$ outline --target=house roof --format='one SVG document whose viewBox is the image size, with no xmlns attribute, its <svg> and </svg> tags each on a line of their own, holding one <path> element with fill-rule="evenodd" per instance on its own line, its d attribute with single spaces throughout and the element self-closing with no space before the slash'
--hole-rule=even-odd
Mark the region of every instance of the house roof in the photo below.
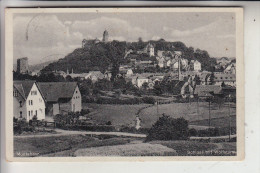
<svg viewBox="0 0 260 173">
<path fill-rule="evenodd" d="M 43 95 L 47 102 L 58 102 L 59 99 L 71 99 L 74 93 L 76 86 L 77 88 L 77 83 L 75 82 L 39 82 L 38 85 Z"/>
<path fill-rule="evenodd" d="M 236 79 L 236 75 L 234 74 L 220 73 L 222 74 L 214 74 L 215 78 L 215 81 L 225 81 L 223 82 L 228 81 L 235 81 Z"/>
<path fill-rule="evenodd" d="M 28 96 L 30 92 L 33 85 L 36 81 L 30 80 L 24 80 L 22 81 L 14 81 L 13 84 L 14 86 L 22 96 L 25 99 L 25 101 Z"/>
<path fill-rule="evenodd" d="M 221 94 L 222 92 L 222 88 L 220 86 L 212 85 L 196 85 L 194 93 L 195 94 L 201 97 L 208 97 L 213 95 L 214 94 Z"/>
</svg>

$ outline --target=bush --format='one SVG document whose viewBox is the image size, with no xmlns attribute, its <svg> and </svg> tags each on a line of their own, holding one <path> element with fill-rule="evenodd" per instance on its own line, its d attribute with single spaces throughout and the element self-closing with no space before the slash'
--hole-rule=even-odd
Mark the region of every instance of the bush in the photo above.
<svg viewBox="0 0 260 173">
<path fill-rule="evenodd" d="M 155 103 L 155 99 L 152 97 L 143 97 L 142 99 L 144 103 L 150 104 L 154 104 Z"/>
<path fill-rule="evenodd" d="M 148 135 L 146 139 L 146 141 L 157 140 L 183 140 L 188 139 L 188 134 L 189 136 L 188 129 L 188 121 L 183 118 L 177 118 L 177 119 L 169 117 L 170 116 L 163 115 L 163 116 L 159 118 L 159 119 L 151 128 L 148 133 Z"/>
<path fill-rule="evenodd" d="M 35 128 L 33 126 L 29 126 L 29 125 L 26 121 L 25 119 L 21 119 L 23 120 L 18 120 L 18 121 L 14 123 L 13 128 L 14 134 L 21 134 L 23 132 L 31 132 L 35 131 Z"/>
<path fill-rule="evenodd" d="M 111 121 L 109 121 L 105 124 L 108 125 L 112 125 Z"/>
<path fill-rule="evenodd" d="M 88 109 L 82 109 L 81 112 L 82 117 L 83 116 L 90 113 L 90 110 Z"/>
<path fill-rule="evenodd" d="M 197 136 L 198 134 L 197 130 L 193 128 L 192 128 L 190 129 L 189 130 L 189 136 Z"/>
</svg>

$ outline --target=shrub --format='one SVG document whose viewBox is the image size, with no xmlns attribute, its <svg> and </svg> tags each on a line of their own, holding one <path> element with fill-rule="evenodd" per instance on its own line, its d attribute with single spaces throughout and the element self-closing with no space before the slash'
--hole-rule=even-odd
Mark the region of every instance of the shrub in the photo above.
<svg viewBox="0 0 260 173">
<path fill-rule="evenodd" d="M 90 113 L 90 110 L 88 109 L 82 109 L 81 112 L 82 117 L 83 116 Z"/>
<path fill-rule="evenodd" d="M 15 123 L 14 124 L 13 128 L 14 134 L 20 134 L 25 131 L 26 132 L 31 132 L 35 131 L 35 128 L 33 126 L 29 126 L 29 125 L 26 121 L 25 119 L 21 119 L 23 120 L 19 120 Z"/>
<path fill-rule="evenodd" d="M 197 130 L 193 128 L 192 128 L 190 129 L 189 130 L 189 136 L 197 136 L 198 134 Z"/>
<path fill-rule="evenodd" d="M 148 133 L 148 135 L 146 139 L 146 141 L 157 140 L 183 140 L 187 139 L 189 134 L 188 131 L 188 121 L 183 118 L 177 118 L 177 119 L 169 117 L 170 116 L 163 115 L 163 116 L 159 118 L 159 119 L 151 128 Z"/>
<path fill-rule="evenodd" d="M 142 99 L 144 103 L 150 104 L 154 104 L 155 103 L 155 99 L 152 97 L 143 97 Z"/>
<path fill-rule="evenodd" d="M 112 125 L 111 121 L 109 121 L 105 124 L 108 125 Z"/>
</svg>

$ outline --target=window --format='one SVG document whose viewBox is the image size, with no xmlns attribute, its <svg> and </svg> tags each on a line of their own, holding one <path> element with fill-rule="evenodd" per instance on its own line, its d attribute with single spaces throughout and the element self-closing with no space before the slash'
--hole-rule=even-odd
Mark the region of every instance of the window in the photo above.
<svg viewBox="0 0 260 173">
<path fill-rule="evenodd" d="M 31 113 L 30 115 L 30 111 L 28 111 L 29 117 L 30 117 Z"/>
<path fill-rule="evenodd" d="M 77 94 L 77 91 L 76 92 Z"/>
<path fill-rule="evenodd" d="M 37 117 L 37 111 L 36 109 L 35 114 Z"/>
<path fill-rule="evenodd" d="M 20 111 L 20 118 L 22 118 L 22 111 Z"/>
<path fill-rule="evenodd" d="M 20 107 L 22 107 L 22 101 L 19 101 Z"/>
<path fill-rule="evenodd" d="M 19 91 L 15 90 L 14 89 L 13 94 L 14 97 L 18 97 L 18 92 Z"/>
<path fill-rule="evenodd" d="M 32 100 L 29 100 L 29 105 L 33 105 L 33 104 Z"/>
<path fill-rule="evenodd" d="M 33 115 L 33 110 L 31 110 L 31 115 Z"/>
<path fill-rule="evenodd" d="M 31 91 L 31 95 L 37 95 L 37 91 Z"/>
</svg>

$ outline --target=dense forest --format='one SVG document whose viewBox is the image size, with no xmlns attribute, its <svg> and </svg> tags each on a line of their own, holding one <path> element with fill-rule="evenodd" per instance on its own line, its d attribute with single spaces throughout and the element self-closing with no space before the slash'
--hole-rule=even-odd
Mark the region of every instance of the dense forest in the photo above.
<svg viewBox="0 0 260 173">
<path fill-rule="evenodd" d="M 148 43 L 143 41 L 140 39 L 136 42 L 124 42 L 114 41 L 107 43 L 102 42 L 88 46 L 84 48 L 80 48 L 76 49 L 71 53 L 59 60 L 50 64 L 43 69 L 42 68 L 42 72 L 54 71 L 57 70 L 57 71 L 61 70 L 65 72 L 69 69 L 69 70 L 73 69 L 74 73 L 82 73 L 91 71 L 95 70 L 99 70 L 104 73 L 108 69 L 112 70 L 112 73 L 117 73 L 121 64 L 126 64 L 130 62 L 130 58 L 124 58 L 126 51 L 131 49 L 135 52 L 144 48 Z M 182 51 L 183 54 L 182 57 L 188 60 L 198 60 L 202 65 L 202 70 L 212 71 L 212 68 L 216 63 L 215 59 L 210 57 L 207 51 L 198 49 L 194 50 L 194 47 L 187 47 L 184 43 L 180 42 L 168 42 L 162 39 L 156 41 L 148 41 L 155 46 L 155 54 L 158 50 L 177 51 Z M 150 60 L 154 61 L 156 57 L 150 57 L 143 55 L 139 55 L 135 54 L 136 59 Z"/>
</svg>

